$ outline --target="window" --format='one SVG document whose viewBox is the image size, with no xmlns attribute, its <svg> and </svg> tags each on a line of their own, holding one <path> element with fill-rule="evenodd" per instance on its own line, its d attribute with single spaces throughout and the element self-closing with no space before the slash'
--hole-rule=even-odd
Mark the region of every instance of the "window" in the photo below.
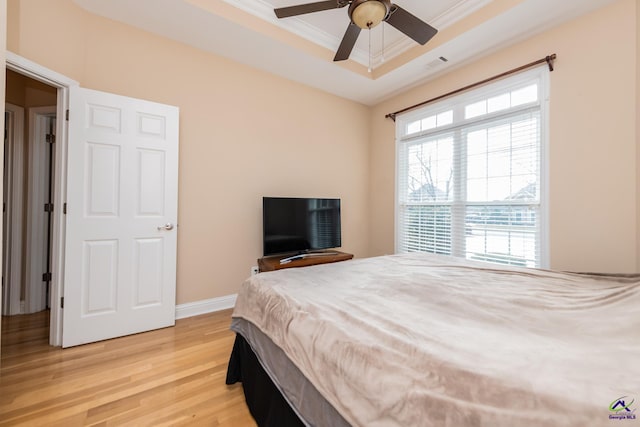
<svg viewBox="0 0 640 427">
<path fill-rule="evenodd" d="M 397 185 L 396 252 L 420 251 L 504 264 L 533 267 L 547 267 L 544 156 L 546 132 L 547 74 L 546 68 L 538 68 L 400 116 L 397 120 Z"/>
</svg>

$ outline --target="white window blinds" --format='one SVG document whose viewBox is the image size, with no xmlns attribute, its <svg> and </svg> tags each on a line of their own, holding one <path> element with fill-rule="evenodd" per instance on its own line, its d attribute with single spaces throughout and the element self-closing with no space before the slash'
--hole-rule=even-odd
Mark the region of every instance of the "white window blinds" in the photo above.
<svg viewBox="0 0 640 427">
<path fill-rule="evenodd" d="M 397 117 L 397 185 L 396 252 L 422 251 L 506 264 L 535 267 L 546 267 L 544 155 L 546 129 L 547 69 L 539 68 Z"/>
</svg>

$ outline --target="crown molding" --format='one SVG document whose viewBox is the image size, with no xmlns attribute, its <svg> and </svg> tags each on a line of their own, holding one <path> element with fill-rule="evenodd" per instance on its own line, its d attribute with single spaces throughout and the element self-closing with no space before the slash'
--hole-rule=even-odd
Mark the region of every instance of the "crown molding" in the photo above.
<svg viewBox="0 0 640 427">
<path fill-rule="evenodd" d="M 440 30 L 444 29 L 450 26 L 474 12 L 489 4 L 493 0 L 461 0 L 453 6 L 442 13 L 429 22 L 432 25 Z"/>
<path fill-rule="evenodd" d="M 265 0 L 222 0 L 237 8 L 295 34 L 319 45 L 331 49 L 336 48 L 340 42 L 339 38 L 336 43 L 336 37 L 331 35 L 320 29 L 307 23 L 303 20 L 296 17 L 292 17 L 285 20 L 278 19 L 273 12 L 274 7 Z"/>
</svg>

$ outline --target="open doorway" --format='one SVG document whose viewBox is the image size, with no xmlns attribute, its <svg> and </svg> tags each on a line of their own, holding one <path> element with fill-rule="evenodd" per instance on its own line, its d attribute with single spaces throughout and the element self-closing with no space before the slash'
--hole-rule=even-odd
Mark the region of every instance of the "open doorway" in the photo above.
<svg viewBox="0 0 640 427">
<path fill-rule="evenodd" d="M 50 308 L 51 260 L 52 244 L 53 180 L 55 168 L 55 148 L 57 89 L 46 84 L 8 69 L 6 77 L 5 131 L 4 148 L 5 155 L 4 174 L 3 203 L 4 252 L 3 263 L 2 316 L 27 316 L 46 311 Z"/>
</svg>

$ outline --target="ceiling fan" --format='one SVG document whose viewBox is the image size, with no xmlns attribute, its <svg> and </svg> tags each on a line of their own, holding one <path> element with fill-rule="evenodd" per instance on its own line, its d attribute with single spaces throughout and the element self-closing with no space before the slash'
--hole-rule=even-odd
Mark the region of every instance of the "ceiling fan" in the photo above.
<svg viewBox="0 0 640 427">
<path fill-rule="evenodd" d="M 436 29 L 400 7 L 394 4 L 389 0 L 330 0 L 279 8 L 273 9 L 278 18 L 283 18 L 327 10 L 341 8 L 349 5 L 348 14 L 351 22 L 348 27 L 334 58 L 334 62 L 348 59 L 362 29 L 370 29 L 382 22 L 386 22 L 423 46 L 427 42 L 437 33 Z"/>
</svg>

